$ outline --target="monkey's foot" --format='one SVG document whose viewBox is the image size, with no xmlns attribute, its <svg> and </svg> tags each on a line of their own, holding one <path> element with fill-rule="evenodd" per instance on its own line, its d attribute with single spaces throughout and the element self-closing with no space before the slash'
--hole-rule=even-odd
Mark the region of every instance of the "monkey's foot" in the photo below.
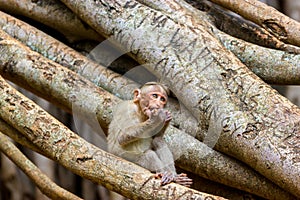
<svg viewBox="0 0 300 200">
<path fill-rule="evenodd" d="M 193 182 L 192 179 L 188 178 L 187 175 L 188 174 L 182 173 L 181 174 L 175 175 L 174 180 L 174 182 L 181 185 L 186 187 L 190 187 L 191 186 Z"/>
<path fill-rule="evenodd" d="M 187 175 L 188 174 L 180 173 L 182 174 L 177 174 L 175 175 L 170 172 L 165 172 L 163 173 L 157 173 L 155 176 L 155 178 L 161 178 L 161 184 L 162 186 L 168 184 L 172 182 L 179 184 L 186 187 L 190 187 L 191 186 L 193 182 L 192 179 L 188 178 Z"/>
<path fill-rule="evenodd" d="M 157 173 L 155 176 L 155 178 L 158 178 L 156 179 L 160 178 L 161 180 L 161 184 L 162 186 L 168 184 L 172 182 L 175 182 L 175 175 L 174 175 L 170 172 L 165 172 L 161 173 Z"/>
</svg>

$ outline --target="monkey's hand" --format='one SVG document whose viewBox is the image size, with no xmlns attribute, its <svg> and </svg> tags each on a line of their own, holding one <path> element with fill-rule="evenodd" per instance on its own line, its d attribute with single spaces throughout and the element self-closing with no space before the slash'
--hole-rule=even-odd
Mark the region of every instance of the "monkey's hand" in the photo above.
<svg viewBox="0 0 300 200">
<path fill-rule="evenodd" d="M 170 116 L 170 113 L 168 117 L 168 113 L 165 110 L 161 109 L 152 109 L 149 118 L 150 122 L 151 121 L 154 123 L 160 124 L 164 125 L 164 124 L 166 121 Z"/>
<path fill-rule="evenodd" d="M 142 108 L 144 109 L 142 110 L 145 115 L 149 118 L 150 118 L 152 114 L 152 110 L 148 107 L 144 107 L 146 108 Z"/>
<path fill-rule="evenodd" d="M 172 119 L 172 117 L 170 111 L 167 110 L 165 111 L 166 115 L 165 123 L 167 123 L 171 121 Z"/>
<path fill-rule="evenodd" d="M 172 117 L 170 111 L 162 109 L 154 109 L 150 110 L 149 108 L 149 110 L 145 112 L 149 113 L 149 119 L 151 120 L 155 120 L 155 121 L 167 123 L 171 121 L 172 119 Z"/>
</svg>

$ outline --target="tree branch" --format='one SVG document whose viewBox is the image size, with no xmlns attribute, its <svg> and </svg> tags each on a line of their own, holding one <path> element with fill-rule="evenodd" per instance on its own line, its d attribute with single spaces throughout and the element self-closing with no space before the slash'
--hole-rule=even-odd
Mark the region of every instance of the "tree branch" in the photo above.
<svg viewBox="0 0 300 200">
<path fill-rule="evenodd" d="M 91 61 L 90 59 L 74 50 L 61 42 L 37 29 L 15 18 L 0 11 L 0 27 L 6 32 L 13 37 L 17 39 L 28 46 L 33 50 L 79 74 L 92 82 L 96 85 L 105 89 L 115 94 L 119 94 L 121 96 L 125 99 L 130 99 L 131 95 L 129 91 L 133 91 L 135 89 L 139 87 L 139 85 L 123 76 L 114 72 L 110 70 L 106 67 Z M 99 53 L 104 53 L 103 51 Z"/>
<path fill-rule="evenodd" d="M 29 159 L 25 157 L 19 149 L 11 142 L 7 136 L 0 132 L 0 150 L 7 156 L 35 183 L 42 192 L 50 198 L 53 199 L 76 200 L 82 200 L 82 199 L 62 188 L 57 185 L 37 168 Z"/>
<path fill-rule="evenodd" d="M 273 40 L 279 46 L 275 47 L 287 51 L 287 52 L 265 48 L 249 43 L 243 41 L 223 33 L 215 28 L 211 28 L 216 36 L 221 40 L 225 47 L 236 55 L 248 68 L 265 81 L 270 84 L 299 84 L 300 75 L 299 56 L 292 53 L 286 53 L 289 52 L 298 52 L 299 48 L 289 45 L 287 45 L 279 41 L 277 43 Z M 173 9 L 169 2 L 164 2 L 164 7 L 160 6 L 162 1 L 158 1 L 138 0 L 154 9 L 161 10 L 165 9 L 164 12 L 168 14 L 172 19 L 175 19 L 182 23 L 189 20 L 182 16 L 188 11 L 180 11 Z M 195 16 L 202 18 L 204 17 L 203 13 L 202 13 L 191 8 L 188 9 L 190 15 Z M 175 1 L 180 4 L 184 9 L 185 3 L 179 0 Z"/>
<path fill-rule="evenodd" d="M 18 131 L 14 128 L 8 124 L 2 119 L 0 119 L 0 132 L 1 132 L 13 139 L 15 141 L 24 146 L 25 146 L 30 149 L 40 154 L 44 155 L 42 151 L 41 151 L 29 140 Z"/>
<path fill-rule="evenodd" d="M 103 38 L 92 29 L 85 24 L 72 12 L 63 4 L 59 1 L 55 0 L 41 1 L 19 0 L 0 0 L 0 9 L 13 14 L 25 16 L 48 26 L 51 27 L 66 36 L 69 42 L 73 42 L 77 40 L 92 39 L 92 40 L 101 41 Z"/>
<path fill-rule="evenodd" d="M 219 29 L 224 32 L 228 33 L 230 35 L 249 42 L 262 46 L 270 48 L 278 49 L 292 53 L 299 53 L 300 49 L 295 46 L 289 45 L 281 41 L 260 26 L 235 14 L 229 12 L 222 9 L 214 4 L 210 5 L 205 6 L 210 8 L 204 11 L 212 17 L 212 23 Z M 192 5 L 198 8 L 200 1 L 191 1 Z"/>
<path fill-rule="evenodd" d="M 5 31 L 13 37 L 24 43 L 32 49 L 46 57 L 75 72 L 94 83 L 96 85 L 123 99 L 132 99 L 132 91 L 140 86 L 140 85 L 125 77 L 108 69 L 108 68 L 91 61 L 91 60 L 74 50 L 55 39 L 33 27 L 0 11 L 0 25 L 4 31 Z M 194 136 L 198 133 L 198 125 L 195 119 L 187 112 L 183 112 L 183 110 L 179 110 L 180 106 L 177 101 L 171 99 L 167 106 L 172 112 L 174 118 L 171 123 L 184 130 L 188 133 Z M 26 50 L 21 50 L 27 52 L 26 54 L 31 54 Z M 107 47 L 107 43 L 102 46 Z M 29 77 L 24 77 L 24 79 L 31 78 Z M 24 82 L 21 83 L 25 87 Z M 104 48 L 100 53 L 103 53 Z M 28 89 L 31 86 L 27 86 Z M 69 109 L 63 108 L 69 110 Z"/>
<path fill-rule="evenodd" d="M 295 45 L 300 47 L 300 23 L 294 20 L 279 12 L 275 9 L 259 1 L 255 0 L 250 1 L 232 0 L 210 0 L 213 2 L 233 11 L 239 14 L 245 18 L 250 20 L 259 25 L 263 27 L 268 31 L 279 39 Z"/>
<path fill-rule="evenodd" d="M 222 42 L 226 48 L 232 52 L 252 71 L 265 81 L 270 84 L 283 84 L 300 85 L 300 54 L 293 54 L 278 50 L 275 50 L 255 45 L 232 37 L 226 34 L 218 32 L 216 34 Z"/>
<path fill-rule="evenodd" d="M 165 136 L 165 139 L 173 155 L 178 155 L 179 152 L 182 153 L 181 157 L 176 161 L 176 165 L 184 169 L 200 176 L 244 191 L 269 199 L 294 199 L 295 197 L 289 193 L 284 191 L 272 183 L 264 177 L 254 171 L 243 163 L 222 154 L 216 151 L 195 139 L 189 135 L 176 131 L 170 128 Z"/>
</svg>

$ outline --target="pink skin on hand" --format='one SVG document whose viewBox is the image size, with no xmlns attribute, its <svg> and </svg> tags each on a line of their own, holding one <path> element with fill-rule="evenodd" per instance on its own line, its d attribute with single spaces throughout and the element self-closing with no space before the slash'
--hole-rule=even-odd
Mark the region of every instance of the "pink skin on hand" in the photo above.
<svg viewBox="0 0 300 200">
<path fill-rule="evenodd" d="M 149 108 L 150 107 L 146 107 L 143 109 L 143 113 L 149 118 L 150 118 L 152 112 L 151 111 Z"/>
<path fill-rule="evenodd" d="M 147 107 L 143 109 L 143 113 L 149 118 L 151 117 L 152 113 L 157 112 L 158 109 L 156 108 L 151 108 Z M 170 111 L 166 110 L 165 111 L 166 116 L 165 121 L 165 123 L 167 123 L 171 121 L 172 119 L 172 117 Z"/>
<path fill-rule="evenodd" d="M 171 113 L 167 110 L 166 111 L 166 116 L 165 123 L 167 123 L 171 121 L 172 119 Z"/>
</svg>

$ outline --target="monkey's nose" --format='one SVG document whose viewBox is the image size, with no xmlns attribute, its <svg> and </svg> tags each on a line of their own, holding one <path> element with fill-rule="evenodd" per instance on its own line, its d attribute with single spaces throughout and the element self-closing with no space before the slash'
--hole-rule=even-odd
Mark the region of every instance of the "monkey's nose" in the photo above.
<svg viewBox="0 0 300 200">
<path fill-rule="evenodd" d="M 151 110 L 159 109 L 159 107 L 157 106 L 151 106 L 150 109 Z"/>
<path fill-rule="evenodd" d="M 155 109 L 159 109 L 160 107 L 158 103 L 155 102 L 153 103 L 152 104 L 150 107 L 151 110 Z"/>
</svg>

